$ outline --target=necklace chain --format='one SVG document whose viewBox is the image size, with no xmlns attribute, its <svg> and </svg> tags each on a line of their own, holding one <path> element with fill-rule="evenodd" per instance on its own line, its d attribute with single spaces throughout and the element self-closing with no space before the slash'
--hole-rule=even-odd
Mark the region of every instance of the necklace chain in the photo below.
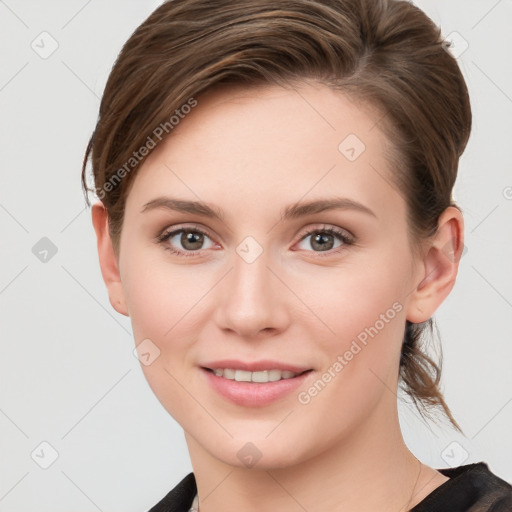
<svg viewBox="0 0 512 512">
<path fill-rule="evenodd" d="M 420 460 L 415 457 L 419 464 L 419 469 L 417 477 L 415 482 L 413 488 L 411 495 L 405 509 L 406 512 L 409 511 L 409 506 L 414 496 L 414 492 L 418 483 L 422 468 L 422 464 Z"/>
</svg>

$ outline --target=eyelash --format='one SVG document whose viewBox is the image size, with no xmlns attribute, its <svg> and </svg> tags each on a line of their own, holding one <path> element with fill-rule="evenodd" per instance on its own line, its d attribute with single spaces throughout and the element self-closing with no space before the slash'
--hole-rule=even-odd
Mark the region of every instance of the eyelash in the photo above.
<svg viewBox="0 0 512 512">
<path fill-rule="evenodd" d="M 348 236 L 345 232 L 332 227 L 325 227 L 320 229 L 318 228 L 307 231 L 301 235 L 299 242 L 311 235 L 327 233 L 334 236 L 341 240 L 344 243 L 339 247 L 325 252 L 326 254 L 321 253 L 325 251 L 309 251 L 317 253 L 320 257 L 331 256 L 341 251 L 345 245 L 346 246 L 353 245 L 355 242 L 353 238 Z M 199 228 L 195 227 L 185 227 L 169 231 L 165 231 L 156 238 L 157 243 L 164 245 L 164 249 L 169 251 L 173 254 L 185 257 L 192 257 L 197 255 L 202 250 L 192 251 L 184 251 L 170 247 L 164 243 L 178 233 L 187 232 L 198 233 L 210 238 L 211 238 L 206 232 Z"/>
</svg>

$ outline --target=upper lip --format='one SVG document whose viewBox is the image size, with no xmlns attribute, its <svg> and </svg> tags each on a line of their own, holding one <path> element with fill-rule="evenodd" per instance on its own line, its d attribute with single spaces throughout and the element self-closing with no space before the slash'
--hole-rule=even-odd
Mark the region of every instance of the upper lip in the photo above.
<svg viewBox="0 0 512 512">
<path fill-rule="evenodd" d="M 283 371 L 290 371 L 294 373 L 302 373 L 308 370 L 311 370 L 311 368 L 294 365 L 272 360 L 264 360 L 248 362 L 232 359 L 225 359 L 216 361 L 208 362 L 201 364 L 202 367 L 213 370 L 218 369 L 236 369 L 254 372 L 255 371 L 259 371 L 276 369 Z"/>
</svg>

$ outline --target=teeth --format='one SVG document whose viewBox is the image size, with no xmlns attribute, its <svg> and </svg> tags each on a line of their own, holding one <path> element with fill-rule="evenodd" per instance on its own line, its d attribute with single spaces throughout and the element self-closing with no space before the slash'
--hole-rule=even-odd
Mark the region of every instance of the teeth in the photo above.
<svg viewBox="0 0 512 512">
<path fill-rule="evenodd" d="M 270 370 L 269 373 L 269 381 L 276 381 L 281 379 L 281 371 L 279 370 Z"/>
<path fill-rule="evenodd" d="M 251 379 L 252 382 L 257 382 L 262 383 L 268 382 L 270 381 L 269 372 L 270 371 L 255 371 L 257 372 L 252 372 Z"/>
<path fill-rule="evenodd" d="M 235 370 L 231 369 L 226 369 L 221 377 L 222 376 L 223 376 L 228 379 L 234 380 L 235 378 Z"/>
<path fill-rule="evenodd" d="M 235 373 L 235 379 L 236 381 L 240 381 L 251 382 L 252 378 L 252 372 L 241 370 L 236 370 Z"/>
<path fill-rule="evenodd" d="M 213 369 L 214 375 L 241 382 L 252 382 L 261 383 L 274 382 L 283 379 L 291 379 L 299 374 L 286 370 L 280 371 L 282 370 L 275 369 L 251 372 L 237 369 Z"/>
</svg>

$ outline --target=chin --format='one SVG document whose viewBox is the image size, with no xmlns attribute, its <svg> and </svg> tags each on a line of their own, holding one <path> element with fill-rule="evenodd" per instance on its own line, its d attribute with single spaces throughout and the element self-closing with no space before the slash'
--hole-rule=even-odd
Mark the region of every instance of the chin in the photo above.
<svg viewBox="0 0 512 512">
<path fill-rule="evenodd" d="M 228 465 L 242 469 L 257 470 L 270 470 L 287 468 L 303 462 L 309 458 L 306 454 L 307 447 L 303 445 L 301 439 L 295 439 L 285 435 L 281 437 L 277 436 L 273 439 L 265 439 L 265 436 L 252 436 L 247 433 L 241 438 L 230 439 L 226 444 L 225 439 L 212 443 L 212 438 L 205 439 L 206 443 L 202 445 L 205 450 L 209 452 L 211 456 Z M 300 446 L 300 450 L 296 449 Z"/>
</svg>

